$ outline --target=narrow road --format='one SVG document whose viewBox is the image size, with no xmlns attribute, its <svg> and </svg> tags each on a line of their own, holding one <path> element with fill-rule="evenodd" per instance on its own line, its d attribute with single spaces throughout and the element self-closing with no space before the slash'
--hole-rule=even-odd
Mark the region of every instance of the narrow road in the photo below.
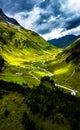
<svg viewBox="0 0 80 130">
<path fill-rule="evenodd" d="M 59 84 L 55 83 L 55 86 L 57 86 L 64 89 L 71 91 L 71 95 L 77 96 L 76 95 L 77 91 L 69 88 L 65 86 L 63 86 Z M 42 68 L 38 66 L 37 68 L 43 70 L 43 71 L 48 73 L 50 78 L 52 76 L 55 75 L 53 73 L 49 71 L 44 68 Z M 34 74 L 33 75 L 31 71 L 28 73 L 33 76 L 36 80 L 40 81 Z M 72 73 L 72 74 L 73 75 L 75 72 Z M 32 66 L 32 68 L 33 68 L 33 67 Z"/>
<path fill-rule="evenodd" d="M 71 91 L 71 95 L 77 96 L 76 95 L 77 91 L 69 88 L 56 83 L 55 82 L 55 86 L 57 86 L 64 89 Z M 38 67 L 39 68 L 44 71 L 48 73 L 49 73 L 49 75 L 50 77 L 54 75 L 54 74 L 49 71 L 46 70 L 46 69 Z M 72 74 L 73 75 L 75 72 L 72 73 Z"/>
<path fill-rule="evenodd" d="M 67 81 L 75 74 L 75 70 L 73 70 L 72 74 L 65 80 Z"/>
<path fill-rule="evenodd" d="M 55 86 L 57 86 L 64 89 L 71 91 L 71 95 L 77 96 L 76 95 L 77 91 L 66 87 L 55 83 Z"/>
<path fill-rule="evenodd" d="M 56 86 L 66 89 L 70 91 L 72 91 L 74 90 L 61 85 L 55 83 L 55 87 Z"/>
<path fill-rule="evenodd" d="M 43 70 L 43 71 L 48 73 L 50 78 L 52 76 L 55 75 L 51 72 L 45 69 L 38 66 L 39 69 Z"/>
<path fill-rule="evenodd" d="M 40 81 L 34 74 L 33 75 L 31 70 L 30 72 L 28 73 L 36 79 L 36 80 Z"/>
</svg>

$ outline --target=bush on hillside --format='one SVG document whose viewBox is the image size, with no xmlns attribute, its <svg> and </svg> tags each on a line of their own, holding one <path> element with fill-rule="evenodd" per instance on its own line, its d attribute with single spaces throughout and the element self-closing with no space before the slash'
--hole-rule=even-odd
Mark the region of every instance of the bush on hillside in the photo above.
<svg viewBox="0 0 80 130">
<path fill-rule="evenodd" d="M 0 72 L 2 72 L 2 68 L 4 67 L 4 61 L 5 61 L 1 55 L 0 56 Z"/>
</svg>

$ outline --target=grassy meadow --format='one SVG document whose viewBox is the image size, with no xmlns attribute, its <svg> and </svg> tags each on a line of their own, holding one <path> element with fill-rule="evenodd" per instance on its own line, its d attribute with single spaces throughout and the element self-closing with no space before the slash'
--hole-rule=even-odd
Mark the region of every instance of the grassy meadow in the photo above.
<svg viewBox="0 0 80 130">
<path fill-rule="evenodd" d="M 73 61 L 74 55 L 72 55 L 72 49 L 73 45 L 66 50 L 61 49 L 51 45 L 48 43 L 36 33 L 32 31 L 28 30 L 25 30 L 24 28 L 10 24 L 6 24 L 5 22 L 1 21 L 0 24 L 0 54 L 5 61 L 1 71 L 0 74 L 0 130 L 75 130 L 79 130 L 80 126 L 80 114 L 79 116 L 80 110 L 79 111 L 80 105 L 80 66 L 79 61 L 76 65 Z M 77 91 L 77 95 L 75 96 L 71 96 L 71 94 L 68 90 L 55 86 L 55 83 Z"/>
</svg>

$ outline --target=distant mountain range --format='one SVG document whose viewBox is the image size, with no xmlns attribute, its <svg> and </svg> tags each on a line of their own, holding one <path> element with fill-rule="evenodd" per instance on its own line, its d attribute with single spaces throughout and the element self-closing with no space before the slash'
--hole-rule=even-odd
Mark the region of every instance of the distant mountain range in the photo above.
<svg viewBox="0 0 80 130">
<path fill-rule="evenodd" d="M 79 36 L 71 35 L 67 35 L 62 37 L 61 38 L 48 40 L 48 42 L 60 48 L 65 48 L 71 44 L 75 41 L 80 37 L 80 34 Z"/>
<path fill-rule="evenodd" d="M 14 18 L 10 18 L 5 15 L 1 8 L 0 9 L 0 22 L 1 20 L 7 22 L 5 23 L 10 23 L 16 25 L 16 26 L 20 26 L 20 25 Z"/>
</svg>

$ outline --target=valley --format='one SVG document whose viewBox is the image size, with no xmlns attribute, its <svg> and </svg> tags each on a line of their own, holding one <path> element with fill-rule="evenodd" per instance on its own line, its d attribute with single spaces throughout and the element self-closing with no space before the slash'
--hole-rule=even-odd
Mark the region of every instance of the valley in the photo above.
<svg viewBox="0 0 80 130">
<path fill-rule="evenodd" d="M 80 130 L 80 39 L 78 39 L 73 43 L 69 46 L 64 49 L 62 49 L 50 44 L 34 31 L 28 30 L 22 27 L 17 22 L 15 25 L 16 20 L 6 17 L 3 13 L 1 9 L 0 20 L 0 130 L 75 130 Z"/>
<path fill-rule="evenodd" d="M 2 42 L 0 48 L 0 52 L 2 56 L 5 60 L 5 68 L 3 72 L 3 73 L 0 74 L 0 79 L 4 79 L 6 81 L 13 81 L 13 82 L 21 84 L 26 83 L 31 87 L 33 87 L 33 85 L 37 86 L 40 82 L 38 81 L 44 76 L 50 76 L 50 73 L 54 74 L 51 77 L 56 83 L 78 91 L 77 95 L 78 94 L 79 96 L 80 90 L 79 88 L 80 84 L 79 80 L 80 74 L 80 73 L 76 71 L 75 70 L 77 70 L 79 67 L 79 62 L 76 64 L 72 63 L 72 61 L 71 60 L 68 64 L 66 61 L 65 48 L 64 50 L 51 45 L 50 45 L 43 40 L 41 38 L 40 42 L 44 43 L 41 48 L 41 45 L 37 46 L 37 44 L 35 43 L 37 48 L 35 48 L 35 44 L 33 47 L 31 42 L 30 47 L 26 46 L 28 44 L 25 44 L 25 49 L 21 42 L 18 40 L 22 36 L 24 40 L 26 38 L 24 34 L 24 37 L 23 36 L 23 31 L 27 34 L 26 35 L 32 35 L 32 38 L 34 38 L 34 35 L 30 34 L 33 32 L 27 31 L 29 32 L 24 31 L 25 30 L 20 27 L 15 27 L 14 25 L 9 25 L 10 27 L 9 27 L 4 23 L 0 23 L 2 28 L 1 32 L 3 30 L 3 26 L 5 27 L 4 30 L 7 27 L 10 33 L 11 29 L 12 26 L 15 31 L 14 39 L 16 35 L 17 39 L 18 38 L 17 40 L 19 43 L 19 45 L 15 46 L 15 43 L 16 41 L 12 39 L 14 38 L 8 40 L 10 34 L 9 34 L 8 36 L 6 31 L 4 35 L 3 36 L 4 38 L 6 34 L 7 39 L 6 39 L 8 43 L 2 45 Z M 40 40 L 40 38 L 36 33 L 35 36 L 36 37 L 38 36 Z M 38 39 L 37 37 L 36 41 L 36 43 Z M 22 38 L 21 38 L 22 42 L 23 42 Z M 28 38 L 31 36 L 26 37 Z M 9 46 L 9 43 L 11 44 Z M 76 72 L 74 73 L 73 73 L 74 71 Z M 21 75 L 18 74 L 21 73 Z M 17 42 L 16 44 L 18 44 Z M 74 79 L 76 80 L 73 80 Z"/>
</svg>

